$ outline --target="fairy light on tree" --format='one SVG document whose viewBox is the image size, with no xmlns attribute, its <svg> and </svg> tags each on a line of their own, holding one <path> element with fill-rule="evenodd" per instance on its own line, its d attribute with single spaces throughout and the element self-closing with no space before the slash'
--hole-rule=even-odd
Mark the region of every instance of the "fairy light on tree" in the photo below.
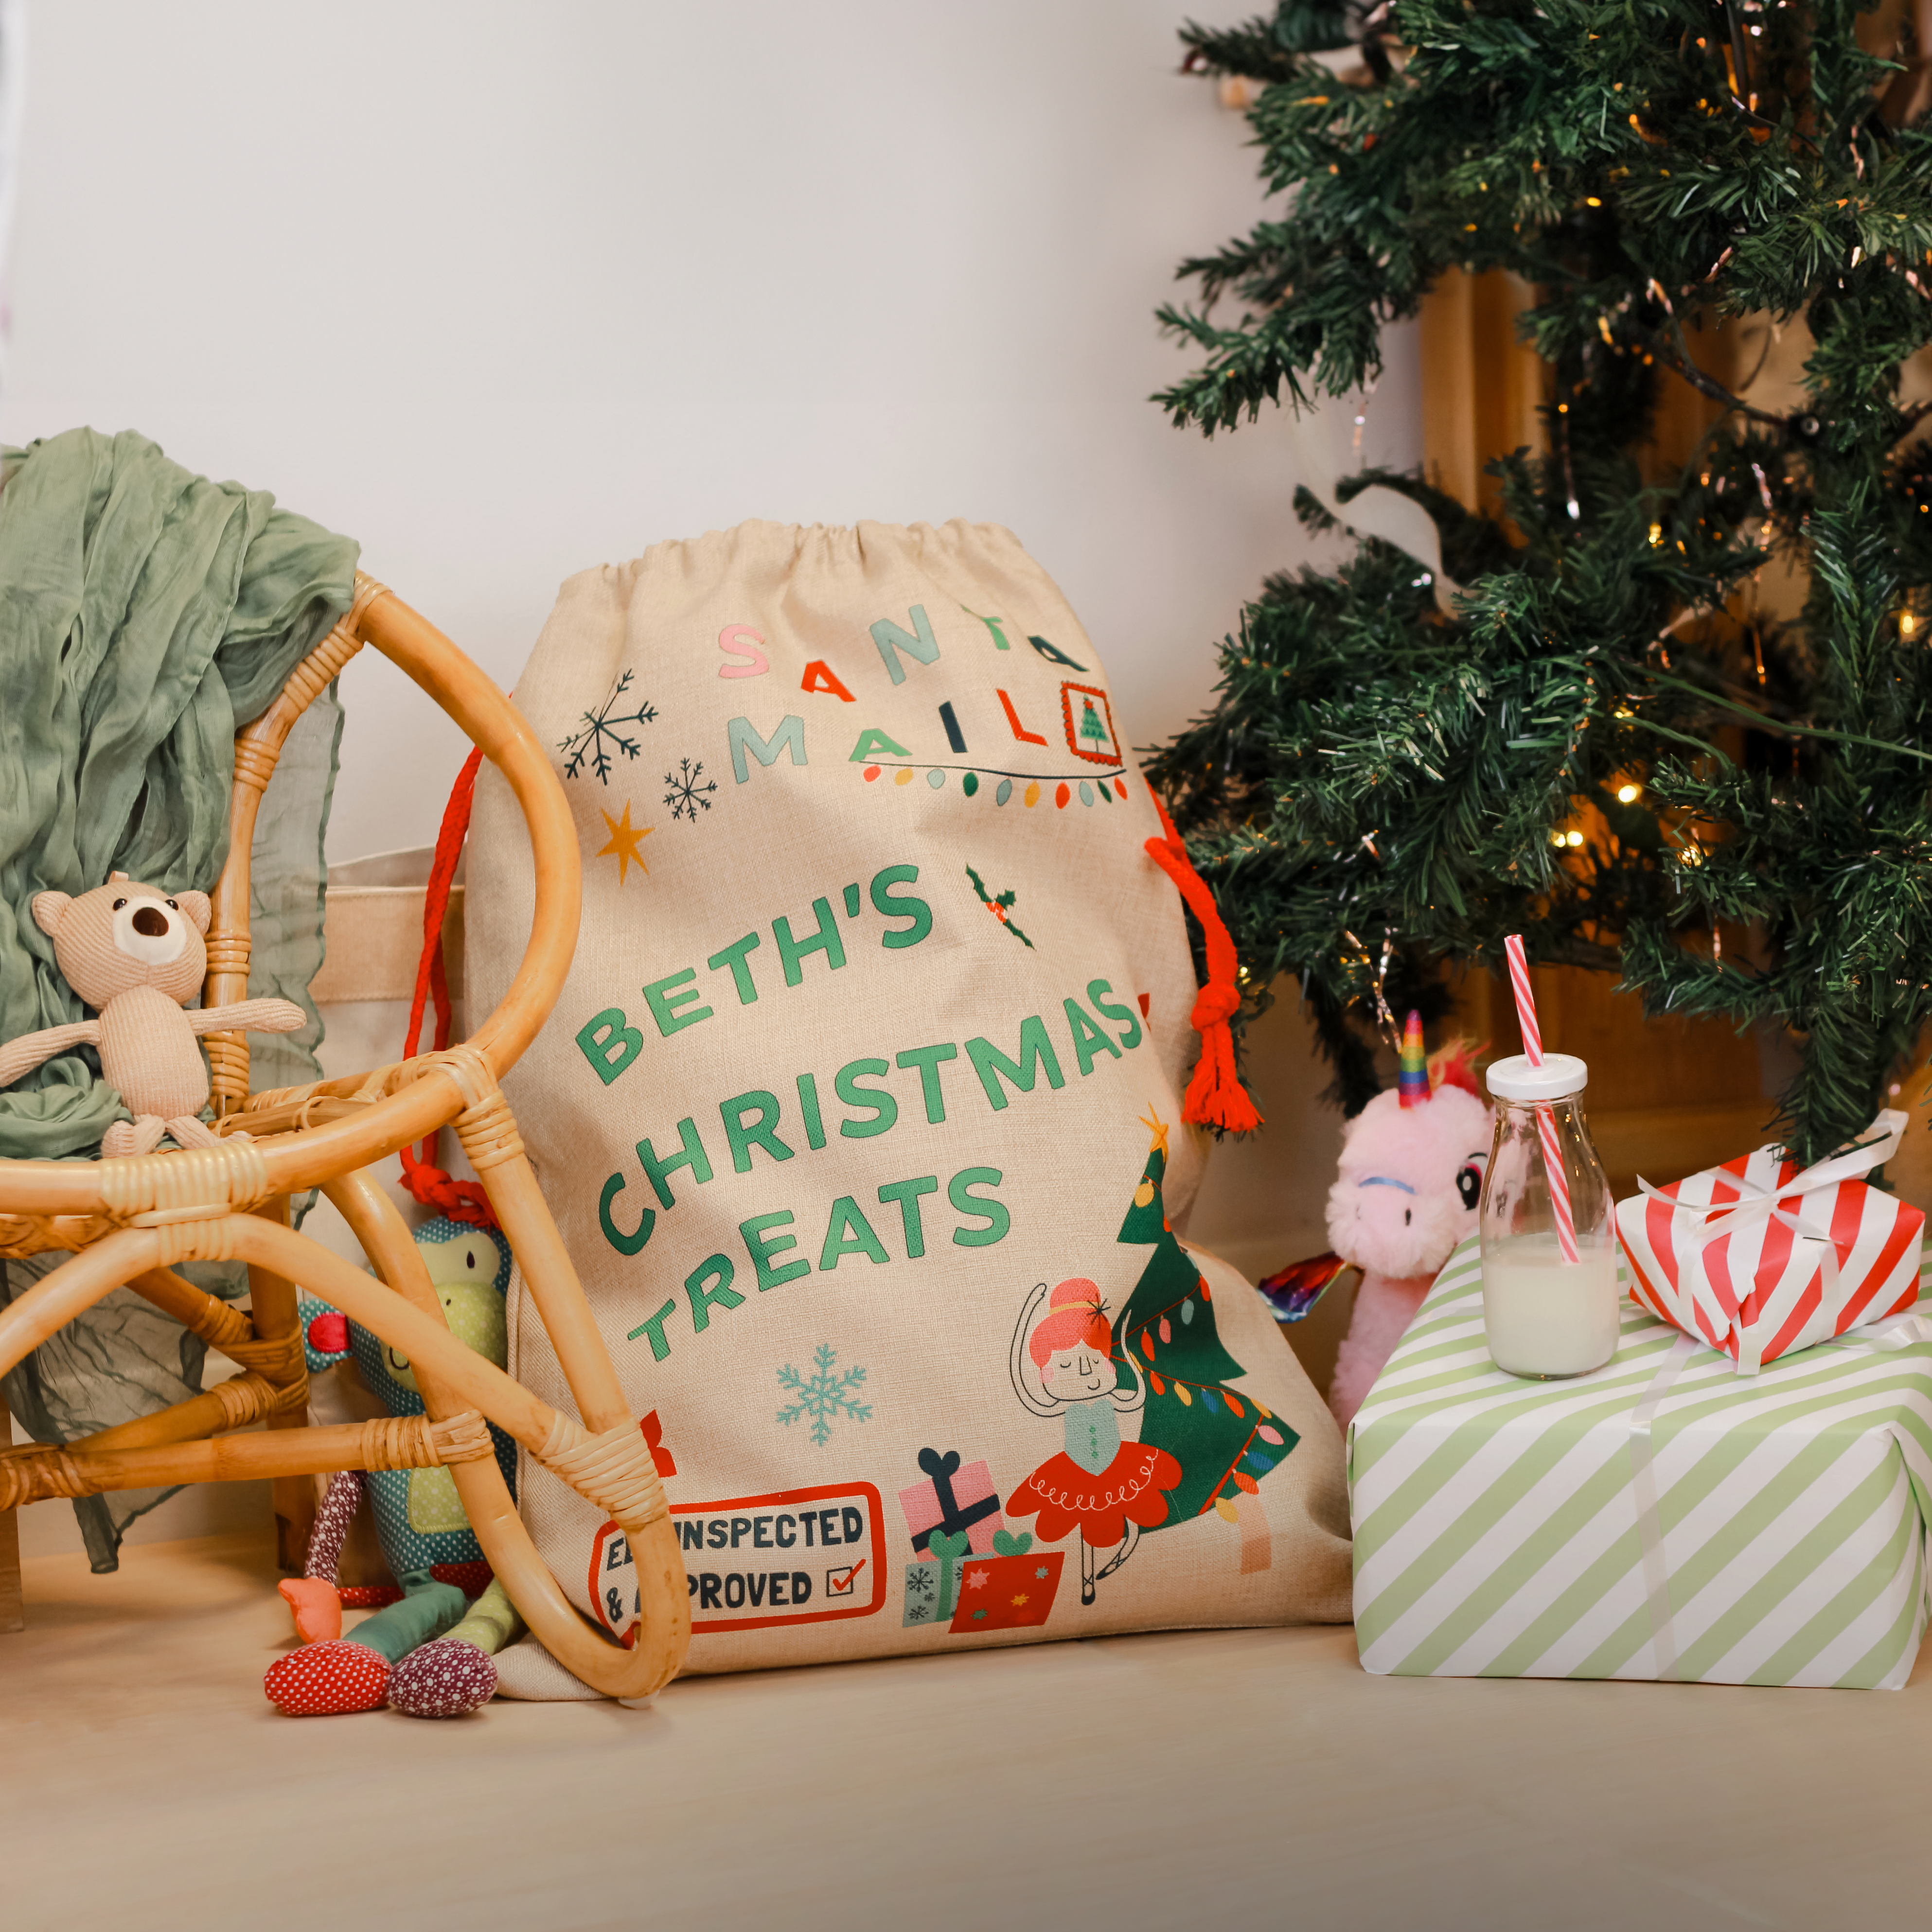
<svg viewBox="0 0 1932 1932">
<path fill-rule="evenodd" d="M 1918 963 L 1932 951 L 1927 730 L 1932 671 L 1917 614 L 1932 584 L 1932 448 L 1916 434 L 1932 405 L 1900 402 L 1900 364 L 1932 340 L 1932 136 L 1917 122 L 1918 73 L 1861 49 L 1849 5 L 1641 0 L 1617 10 L 1510 0 L 1399 0 L 1372 12 L 1293 0 L 1242 28 L 1183 29 L 1190 67 L 1247 80 L 1265 182 L 1285 204 L 1251 234 L 1182 266 L 1199 299 L 1161 312 L 1199 366 L 1158 399 L 1176 422 L 1212 434 L 1275 404 L 1351 396 L 1380 371 L 1381 335 L 1449 267 L 1512 271 L 1537 291 L 1519 326 L 1543 363 L 1548 453 L 1499 462 L 1500 514 L 1474 514 L 1416 478 L 1365 472 L 1337 494 L 1388 484 L 1428 509 L 1440 531 L 1448 609 L 1414 558 L 1370 538 L 1339 568 L 1271 578 L 1224 646 L 1215 710 L 1163 749 L 1153 767 L 1251 969 L 1248 1013 L 1284 972 L 1301 983 L 1349 1108 L 1372 1092 L 1375 999 L 1420 1004 L 1445 958 L 1500 965 L 1503 934 L 1523 930 L 1535 960 L 1618 971 L 1651 1008 L 1786 1026 L 1801 1044 L 1802 1071 L 1782 1101 L 1794 1150 L 1812 1160 L 1865 1125 L 1932 1010 Z M 1693 334 L 1747 314 L 1810 330 L 1802 396 L 1783 411 L 1735 395 L 1692 357 Z M 1646 488 L 1641 464 L 1661 382 L 1686 381 L 1723 410 L 1674 478 Z M 1795 615 L 1762 608 L 1757 579 L 1788 567 L 1806 588 Z M 1375 975 L 1354 934 L 1396 934 L 1397 957 Z M 1756 928 L 1752 949 L 1714 945 L 1718 921 Z M 1360 85 L 1338 79 L 1334 52 L 1354 47 Z M 1304 492 L 1296 508 L 1313 528 L 1332 522 Z"/>
</svg>

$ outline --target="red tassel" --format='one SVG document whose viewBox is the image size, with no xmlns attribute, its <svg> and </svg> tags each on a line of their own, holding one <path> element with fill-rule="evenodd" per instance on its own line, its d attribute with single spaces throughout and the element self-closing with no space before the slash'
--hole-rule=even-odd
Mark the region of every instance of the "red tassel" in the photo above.
<svg viewBox="0 0 1932 1932">
<path fill-rule="evenodd" d="M 1262 1118 L 1238 1078 L 1228 1021 L 1240 1005 L 1236 950 L 1212 896 L 1197 874 L 1158 794 L 1149 785 L 1166 836 L 1146 841 L 1145 850 L 1170 878 L 1202 926 L 1206 940 L 1209 979 L 1197 995 L 1190 1018 L 1202 1039 L 1200 1058 L 1184 1096 L 1183 1118 L 1191 1123 L 1214 1126 L 1237 1132 L 1250 1131 L 1262 1125 Z"/>
<path fill-rule="evenodd" d="M 405 1060 L 416 1053 L 426 1006 L 433 995 L 436 1015 L 433 1050 L 441 1052 L 449 1046 L 453 1012 L 440 940 L 455 870 L 466 838 L 473 806 L 474 785 L 483 754 L 479 748 L 472 752 L 455 781 L 440 830 L 425 897 L 423 946 L 404 1052 Z M 483 1189 L 476 1183 L 456 1180 L 435 1164 L 437 1136 L 431 1135 L 414 1155 L 406 1145 L 401 1151 L 403 1186 L 413 1198 L 459 1222 L 496 1228 L 497 1219 Z"/>
</svg>

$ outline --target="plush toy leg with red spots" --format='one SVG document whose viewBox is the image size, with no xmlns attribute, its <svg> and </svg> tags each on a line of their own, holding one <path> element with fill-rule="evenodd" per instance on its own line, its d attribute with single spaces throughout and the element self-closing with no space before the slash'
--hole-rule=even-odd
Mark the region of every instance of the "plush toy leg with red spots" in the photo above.
<svg viewBox="0 0 1932 1932">
<path fill-rule="evenodd" d="M 264 1677 L 264 1694 L 285 1715 L 343 1714 L 380 1708 L 389 1701 L 392 1669 L 395 1664 L 458 1623 L 464 1616 L 467 1602 L 459 1588 L 434 1580 L 426 1570 L 404 1577 L 404 1598 L 365 1620 L 346 1640 L 341 1636 L 341 1599 L 335 1582 L 345 1539 L 363 1493 L 359 1473 L 346 1471 L 332 1479 L 311 1534 L 304 1578 L 284 1580 L 278 1588 L 291 1608 L 302 1648 L 277 1660 Z"/>
<path fill-rule="evenodd" d="M 405 1593 L 401 1600 L 367 1618 L 343 1640 L 307 1645 L 275 1661 L 264 1678 L 264 1694 L 286 1715 L 337 1714 L 377 1708 L 389 1700 L 392 1666 L 462 1621 L 467 1606 L 461 1590 L 422 1572 L 410 1572 L 400 1580 Z"/>
<path fill-rule="evenodd" d="M 332 1484 L 311 1545 L 308 1576 L 281 1586 L 306 1648 L 277 1660 L 264 1682 L 269 1700 L 287 1714 L 305 1715 L 375 1708 L 386 1702 L 410 1715 L 460 1716 L 487 1702 L 497 1690 L 494 1654 L 521 1628 L 506 1594 L 494 1582 L 446 1468 L 345 1474 Z M 500 1367 L 508 1358 L 503 1301 L 511 1268 L 509 1247 L 498 1234 L 466 1218 L 431 1222 L 416 1237 L 449 1328 L 467 1346 Z M 371 1394 L 394 1415 L 420 1414 L 424 1405 L 411 1371 L 335 1310 L 303 1297 L 305 1358 L 312 1376 L 323 1374 L 347 1354 Z M 401 1592 L 335 1588 L 343 1538 L 362 1498 L 371 1503 L 378 1539 Z M 387 1607 L 345 1632 L 341 1612 L 379 1604 Z M 434 980 L 433 950 L 425 956 L 416 1006 Z M 506 1478 L 507 1438 L 494 1444 Z M 464 1596 L 481 1590 L 485 1598 L 470 1612 Z M 440 1202 L 453 1214 L 464 1215 L 465 1202 Z"/>
<path fill-rule="evenodd" d="M 359 1712 L 381 1708 L 386 1702 L 391 1666 L 377 1651 L 353 1640 L 338 1640 L 308 1644 L 277 1660 L 266 1674 L 263 1688 L 267 1698 L 285 1715 L 301 1716 Z"/>
</svg>

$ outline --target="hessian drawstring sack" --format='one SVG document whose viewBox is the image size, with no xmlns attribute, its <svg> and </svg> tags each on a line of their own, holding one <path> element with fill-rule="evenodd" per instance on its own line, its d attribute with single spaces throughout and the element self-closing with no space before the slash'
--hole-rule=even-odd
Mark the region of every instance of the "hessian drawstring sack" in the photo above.
<svg viewBox="0 0 1932 1932">
<path fill-rule="evenodd" d="M 1346 1619 L 1350 1583 L 1340 1441 L 1259 1297 L 1233 1269 L 1181 1241 L 1209 1137 L 1203 1123 L 1254 1124 L 1226 1034 L 1236 969 L 1225 930 L 1128 752 L 1095 650 L 1054 585 L 1005 530 L 955 522 L 940 528 L 739 526 L 567 581 L 515 693 L 556 762 L 582 844 L 585 909 L 570 980 L 548 1026 L 505 1083 L 525 1142 L 666 1481 L 689 1574 L 696 1672 L 1178 1626 Z M 476 783 L 465 938 L 472 1010 L 488 1010 L 506 986 L 531 909 L 528 848 L 507 790 L 488 767 Z M 637 1602 L 622 1536 L 566 1487 L 527 1462 L 518 1495 L 535 1540 L 581 1609 L 621 1641 Z M 512 1288 L 512 1372 L 560 1407 L 571 1399 L 519 1280 Z M 1195 983 L 1182 901 L 1206 932 L 1209 985 Z"/>
</svg>

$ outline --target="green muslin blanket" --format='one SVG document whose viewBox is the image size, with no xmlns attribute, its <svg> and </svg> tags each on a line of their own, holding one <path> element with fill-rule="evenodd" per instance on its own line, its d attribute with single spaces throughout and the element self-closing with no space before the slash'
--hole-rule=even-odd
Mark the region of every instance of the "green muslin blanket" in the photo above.
<svg viewBox="0 0 1932 1932">
<path fill-rule="evenodd" d="M 30 912 L 33 894 L 50 887 L 79 894 L 118 871 L 167 889 L 210 888 L 225 863 L 236 728 L 258 716 L 351 601 L 357 546 L 275 506 L 270 495 L 194 476 L 142 436 L 80 430 L 0 454 L 0 1040 L 83 1017 Z M 259 1089 L 313 1079 L 322 1027 L 308 988 L 322 958 L 323 850 L 342 717 L 332 689 L 311 704 L 286 744 L 259 811 L 251 854 L 250 992 L 293 999 L 309 1016 L 300 1031 L 251 1039 L 252 1083 Z M 128 1288 L 119 1288 L 65 1327 L 0 1381 L 13 1416 L 40 1442 L 65 1442 L 183 1400 L 203 1386 L 206 1344 Z M 0 1157 L 87 1156 L 124 1108 L 89 1049 L 60 1057 L 0 1094 Z M 95 1569 L 113 1569 L 123 1530 L 171 1491 L 151 1490 L 79 1498 L 73 1506 Z M 68 1258 L 53 1252 L 0 1264 L 0 1305 L 23 1293 Z M 187 1263 L 181 1272 L 227 1299 L 246 1292 L 245 1272 L 236 1264 Z"/>
<path fill-rule="evenodd" d="M 275 505 L 271 495 L 193 476 L 143 436 L 82 429 L 0 454 L 0 1040 L 85 1017 L 29 912 L 34 894 L 50 888 L 80 894 L 119 871 L 167 890 L 212 887 L 225 860 L 235 730 L 260 713 L 351 601 L 357 545 Z M 90 1150 L 125 1110 L 87 1050 L 62 1056 L 0 1094 L 0 1157 L 52 1157 Z"/>
</svg>

